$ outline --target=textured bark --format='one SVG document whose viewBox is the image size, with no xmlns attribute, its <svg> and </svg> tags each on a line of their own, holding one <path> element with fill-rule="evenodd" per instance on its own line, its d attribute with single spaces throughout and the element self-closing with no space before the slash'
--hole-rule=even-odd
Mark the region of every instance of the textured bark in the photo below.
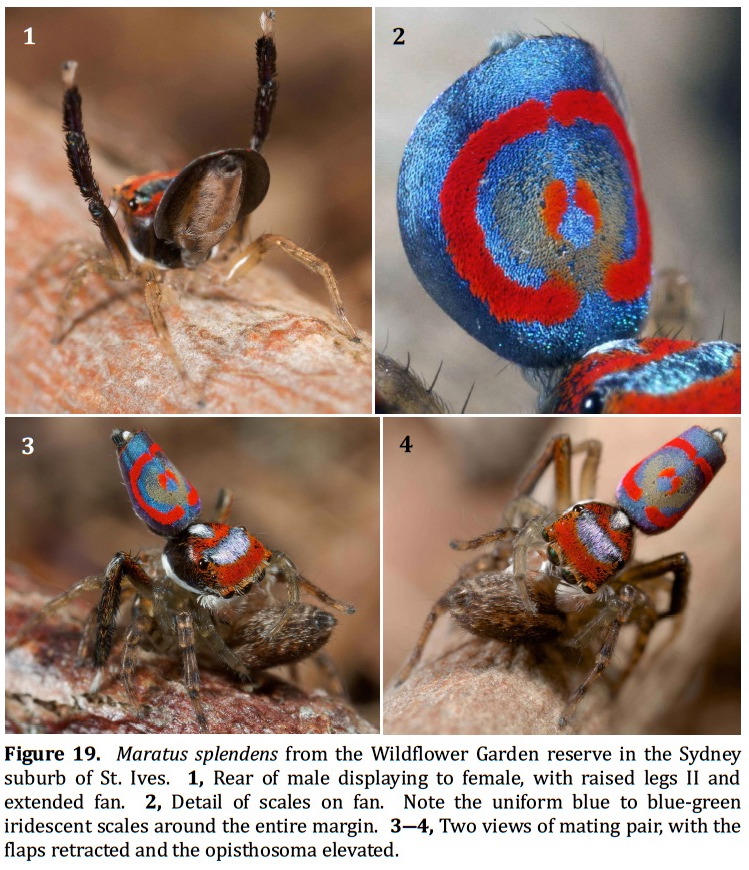
<svg viewBox="0 0 749 870">
<path fill-rule="evenodd" d="M 118 675 L 117 649 L 105 669 L 105 678 L 96 693 L 89 690 L 94 671 L 89 664 L 78 664 L 76 657 L 86 607 L 81 601 L 57 613 L 6 655 L 6 733 L 197 733 L 195 713 L 181 680 L 181 666 L 175 658 L 142 651 L 133 681 L 140 708 L 130 702 Z M 319 690 L 306 691 L 269 674 L 261 675 L 257 689 L 251 691 L 225 671 L 201 668 L 201 695 L 210 733 L 372 733 L 376 730 L 345 701 Z M 7 575 L 6 610 L 6 632 L 10 639 L 47 599 L 33 590 L 35 579 L 12 568 Z"/>
<path fill-rule="evenodd" d="M 371 411 L 371 349 L 365 333 L 360 344 L 352 342 L 340 333 L 332 310 L 311 300 L 279 273 L 262 265 L 230 285 L 224 283 L 225 264 L 215 260 L 193 272 L 179 270 L 168 274 L 176 289 L 165 293 L 164 312 L 175 347 L 195 389 L 186 389 L 153 329 L 144 300 L 142 278 L 113 283 L 91 275 L 73 303 L 74 328 L 58 347 L 50 344 L 58 301 L 80 253 L 59 250 L 60 243 L 80 239 L 90 247 L 101 246 L 97 235 L 65 165 L 58 114 L 36 104 L 11 84 L 7 92 L 7 184 L 6 409 L 15 413 L 343 413 Z M 92 159 L 103 191 L 122 179 L 96 148 Z"/>
</svg>

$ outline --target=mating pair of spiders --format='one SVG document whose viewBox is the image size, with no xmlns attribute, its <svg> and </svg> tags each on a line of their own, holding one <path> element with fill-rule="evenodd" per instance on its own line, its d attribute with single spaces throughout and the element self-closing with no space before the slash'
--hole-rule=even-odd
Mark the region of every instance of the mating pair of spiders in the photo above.
<svg viewBox="0 0 749 870">
<path fill-rule="evenodd" d="M 602 451 L 601 442 L 592 438 L 575 445 L 567 435 L 556 436 L 519 484 L 501 527 L 467 542 L 452 542 L 455 550 L 489 549 L 461 569 L 455 583 L 434 603 L 409 659 L 397 677 L 385 717 L 386 729 L 402 733 L 447 729 L 464 733 L 476 730 L 540 731 L 567 726 L 590 689 L 609 667 L 616 652 L 624 659 L 613 683 L 622 684 L 640 660 L 654 627 L 663 621 L 678 626 L 687 601 L 691 571 L 689 557 L 681 551 L 642 563 L 633 558 L 635 531 L 649 536 L 672 528 L 700 496 L 725 461 L 725 431 L 694 426 L 634 466 L 620 481 L 613 505 L 594 500 L 596 475 Z M 472 642 L 458 649 L 455 641 L 426 645 L 440 616 L 446 613 L 474 637 L 496 640 L 491 646 Z M 535 492 L 545 470 L 552 467 L 555 489 L 551 504 L 540 503 Z M 573 496 L 572 456 L 583 456 L 579 486 Z M 478 701 L 477 693 L 490 695 L 491 703 Z M 700 578 L 702 591 L 710 578 Z M 439 648 L 446 652 L 444 658 L 432 650 Z"/>
<path fill-rule="evenodd" d="M 213 716 L 200 695 L 200 664 L 226 668 L 251 688 L 253 679 L 263 670 L 317 655 L 332 633 L 337 621 L 331 613 L 300 601 L 300 593 L 305 591 L 335 610 L 352 614 L 355 608 L 336 599 L 302 576 L 286 553 L 269 550 L 243 527 L 227 524 L 232 501 L 231 493 L 222 489 L 212 522 L 201 520 L 201 500 L 196 490 L 145 431 L 132 432 L 115 429 L 112 434 L 122 478 L 134 510 L 151 531 L 165 539 L 164 550 L 150 550 L 134 555 L 118 551 L 101 574 L 86 577 L 43 606 L 15 635 L 10 648 L 25 642 L 55 613 L 85 592 L 100 591 L 100 599 L 82 631 L 78 655 L 81 661 L 89 659 L 95 668 L 92 693 L 103 687 L 107 665 L 118 633 L 118 614 L 125 599 L 130 603 L 131 617 L 122 642 L 121 678 L 131 702 L 137 703 L 135 684 L 141 647 L 181 660 L 184 681 L 199 730 L 206 731 Z M 273 588 L 276 582 L 285 593 L 277 598 Z"/>
</svg>

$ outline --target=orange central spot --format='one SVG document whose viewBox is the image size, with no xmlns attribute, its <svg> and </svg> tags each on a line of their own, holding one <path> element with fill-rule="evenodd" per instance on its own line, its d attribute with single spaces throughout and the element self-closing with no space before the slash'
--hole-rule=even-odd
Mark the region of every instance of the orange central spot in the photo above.
<svg viewBox="0 0 749 870">
<path fill-rule="evenodd" d="M 575 202 L 577 206 L 588 214 L 593 218 L 595 232 L 599 232 L 602 225 L 602 220 L 600 206 L 596 195 L 588 182 L 582 178 L 577 181 L 575 196 Z"/>
<path fill-rule="evenodd" d="M 542 219 L 550 235 L 561 242 L 561 235 L 559 231 L 559 226 L 567 209 L 567 193 L 565 185 L 561 180 L 555 180 L 546 185 L 544 192 L 544 203 L 541 211 Z"/>
</svg>

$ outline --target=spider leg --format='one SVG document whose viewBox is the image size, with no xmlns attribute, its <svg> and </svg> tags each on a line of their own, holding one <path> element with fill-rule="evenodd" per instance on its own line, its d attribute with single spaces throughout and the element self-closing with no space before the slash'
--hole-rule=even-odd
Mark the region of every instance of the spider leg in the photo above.
<svg viewBox="0 0 749 870">
<path fill-rule="evenodd" d="M 472 540 L 463 542 L 451 540 L 450 545 L 453 549 L 461 550 L 474 549 L 496 541 L 503 542 L 512 540 L 513 570 L 513 575 L 517 590 L 526 610 L 533 613 L 536 609 L 527 587 L 527 553 L 529 546 L 540 539 L 541 532 L 547 522 L 547 518 L 545 514 L 528 521 L 523 528 L 502 528 L 487 533 Z"/>
<path fill-rule="evenodd" d="M 123 684 L 132 703 L 137 705 L 133 682 L 133 677 L 137 661 L 137 651 L 143 636 L 147 634 L 155 625 L 155 621 L 150 614 L 139 608 L 137 599 L 133 608 L 135 618 L 128 628 L 124 639 L 121 667 L 121 675 Z"/>
<path fill-rule="evenodd" d="M 97 609 L 97 621 L 93 652 L 93 664 L 97 671 L 92 684 L 91 691 L 98 691 L 104 667 L 111 653 L 122 591 L 122 581 L 128 578 L 136 588 L 147 589 L 152 586 L 151 580 L 137 561 L 129 555 L 119 551 L 112 559 L 107 567 L 101 584 L 102 594 Z"/>
<path fill-rule="evenodd" d="M 111 262 L 101 261 L 95 254 L 78 263 L 71 273 L 57 307 L 55 329 L 51 340 L 54 345 L 60 344 L 76 325 L 69 314 L 75 297 L 85 282 L 90 273 L 97 274 L 111 280 L 121 280 L 119 273 Z"/>
<path fill-rule="evenodd" d="M 266 574 L 284 581 L 287 587 L 288 601 L 279 618 L 270 630 L 266 634 L 267 639 L 276 636 L 288 621 L 300 601 L 300 590 L 303 589 L 323 602 L 342 612 L 351 614 L 355 612 L 355 608 L 351 605 L 335 598 L 301 575 L 292 561 L 284 552 L 274 551 L 267 569 Z"/>
<path fill-rule="evenodd" d="M 245 662 L 230 648 L 219 634 L 211 618 L 210 611 L 204 608 L 195 612 L 193 622 L 194 628 L 198 633 L 210 646 L 217 657 L 231 670 L 248 682 L 252 682 L 252 675 Z"/>
<path fill-rule="evenodd" d="M 228 521 L 233 502 L 233 491 L 227 488 L 222 488 L 218 493 L 214 519 L 213 522 L 226 524 Z"/>
<path fill-rule="evenodd" d="M 200 675 L 198 667 L 194 641 L 194 631 L 192 614 L 186 610 L 177 614 L 174 620 L 175 631 L 179 648 L 182 656 L 183 670 L 183 680 L 194 709 L 200 732 L 204 733 L 207 729 L 207 722 L 200 695 Z"/>
<path fill-rule="evenodd" d="M 87 203 L 90 214 L 98 229 L 112 259 L 114 267 L 120 279 L 127 277 L 132 271 L 131 259 L 127 246 L 113 217 L 103 200 L 99 186 L 93 173 L 89 146 L 83 126 L 81 97 L 75 82 L 75 71 L 78 64 L 74 61 L 67 61 L 62 68 L 62 75 L 65 88 L 63 103 L 63 128 L 65 135 L 65 146 L 70 171 L 82 196 Z"/>
<path fill-rule="evenodd" d="M 579 500 L 591 500 L 595 497 L 596 480 L 602 449 L 601 441 L 597 439 L 589 439 L 573 447 L 573 454 L 585 451 L 586 455 L 581 469 L 579 487 Z"/>
<path fill-rule="evenodd" d="M 446 599 L 447 596 L 444 596 L 435 603 L 427 617 L 419 637 L 409 658 L 396 677 L 393 685 L 397 688 L 405 682 L 421 658 L 425 645 L 439 617 L 449 609 Z"/>
<path fill-rule="evenodd" d="M 262 13 L 260 20 L 262 35 L 256 42 L 256 49 L 258 80 L 258 87 L 255 101 L 253 131 L 250 145 L 251 149 L 260 151 L 268 134 L 277 96 L 278 88 L 276 63 L 277 55 L 273 32 L 274 28 L 275 13 L 271 11 Z"/>
<path fill-rule="evenodd" d="M 333 694 L 346 699 L 348 695 L 339 672 L 332 658 L 328 655 L 322 652 L 318 652 L 312 658 L 315 664 L 328 680 Z"/>
<path fill-rule="evenodd" d="M 293 562 L 284 553 L 275 551 L 272 555 L 269 565 L 265 572 L 272 577 L 278 577 L 286 583 L 287 589 L 288 601 L 276 623 L 266 633 L 266 637 L 270 638 L 277 634 L 287 622 L 300 600 L 300 576 Z"/>
<path fill-rule="evenodd" d="M 553 462 L 554 474 L 557 512 L 561 512 L 568 507 L 571 501 L 571 461 L 572 449 L 569 435 L 559 435 L 554 437 L 549 441 L 541 455 L 531 467 L 522 479 L 517 489 L 516 497 L 530 496 L 544 472 Z"/>
<path fill-rule="evenodd" d="M 85 593 L 102 587 L 104 583 L 104 577 L 100 575 L 92 575 L 73 584 L 69 589 L 50 600 L 31 618 L 23 625 L 8 646 L 9 650 L 13 649 L 25 640 L 28 635 L 40 624 L 45 622 L 47 618 L 76 598 Z"/>
<path fill-rule="evenodd" d="M 173 344 L 162 308 L 162 299 L 163 293 L 162 284 L 155 277 L 154 273 L 148 273 L 145 283 L 144 290 L 145 298 L 151 321 L 155 332 L 185 386 L 193 392 L 197 402 L 201 405 L 204 400 L 202 394 L 198 393 L 195 387 L 190 380 Z"/>
<path fill-rule="evenodd" d="M 96 626 L 97 612 L 97 608 L 93 607 L 90 611 L 81 634 L 76 660 L 78 665 L 83 665 L 92 654 Z"/>
<path fill-rule="evenodd" d="M 520 533 L 521 529 L 517 528 L 501 528 L 488 532 L 476 538 L 466 541 L 450 540 L 450 548 L 457 550 L 465 550 L 476 549 L 491 543 L 498 541 L 505 541 L 512 540 Z"/>
<path fill-rule="evenodd" d="M 625 681 L 643 655 L 651 632 L 657 622 L 666 618 L 678 616 L 686 606 L 687 589 L 691 573 L 691 563 L 685 553 L 677 553 L 646 563 L 627 568 L 619 577 L 623 582 L 633 584 L 658 578 L 670 571 L 673 577 L 669 607 L 664 612 L 657 612 L 645 594 L 641 593 L 644 600 L 633 612 L 633 620 L 637 622 L 639 630 L 628 664 L 619 676 L 617 682 L 620 686 Z M 674 630 L 668 642 L 673 639 L 680 627 L 680 620 L 674 622 Z"/>
<path fill-rule="evenodd" d="M 687 555 L 683 552 L 662 557 L 653 561 L 628 567 L 619 576 L 623 582 L 634 584 L 656 578 L 668 572 L 672 572 L 673 580 L 669 606 L 667 610 L 657 614 L 658 620 L 677 615 L 682 612 L 686 604 L 688 586 L 691 575 L 691 564 Z"/>
<path fill-rule="evenodd" d="M 269 131 L 277 97 L 278 89 L 276 61 L 277 55 L 273 32 L 274 28 L 275 14 L 272 10 L 261 14 L 260 20 L 262 35 L 256 42 L 257 74 L 258 83 L 254 109 L 253 129 L 249 149 L 260 152 Z M 250 214 L 238 220 L 232 232 L 235 243 L 244 249 L 250 242 Z"/>
<path fill-rule="evenodd" d="M 601 647 L 598 652 L 593 666 L 581 684 L 570 697 L 558 721 L 558 727 L 561 729 L 565 727 L 574 713 L 578 705 L 589 689 L 592 683 L 600 676 L 610 663 L 618 638 L 621 627 L 629 622 L 634 608 L 645 595 L 641 591 L 626 583 L 619 591 L 617 596 L 612 596 L 610 606 L 615 608 L 614 616 L 609 625 Z"/>
<path fill-rule="evenodd" d="M 519 484 L 516 498 L 530 495 L 548 466 L 554 463 L 555 497 L 555 509 L 558 514 L 564 512 L 573 502 L 571 474 L 571 459 L 574 454 L 585 452 L 585 456 L 581 471 L 579 500 L 591 499 L 594 495 L 595 481 L 602 449 L 601 441 L 594 439 L 590 439 L 573 446 L 568 435 L 559 435 L 552 438 L 539 458 L 529 470 Z"/>
<path fill-rule="evenodd" d="M 349 614 L 355 613 L 356 609 L 353 605 L 335 598 L 301 575 L 298 575 L 298 581 L 302 589 L 315 597 L 322 602 L 342 612 Z"/>
<path fill-rule="evenodd" d="M 324 261 L 285 237 L 273 234 L 264 234 L 256 239 L 233 259 L 227 277 L 227 282 L 247 272 L 259 263 L 267 252 L 274 248 L 278 248 L 310 270 L 323 278 L 334 310 L 343 327 L 342 332 L 353 341 L 360 341 L 354 328 L 347 319 L 337 282 L 329 265 Z"/>
</svg>

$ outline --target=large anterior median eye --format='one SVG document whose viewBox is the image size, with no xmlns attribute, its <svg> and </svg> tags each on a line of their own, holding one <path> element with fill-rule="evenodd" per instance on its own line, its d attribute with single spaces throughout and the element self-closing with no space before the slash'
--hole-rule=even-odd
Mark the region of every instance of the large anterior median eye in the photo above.
<svg viewBox="0 0 749 870">
<path fill-rule="evenodd" d="M 587 395 L 584 399 L 581 406 L 581 413 L 592 414 L 601 414 L 604 410 L 605 404 L 603 395 L 599 391 L 594 391 Z"/>
</svg>

